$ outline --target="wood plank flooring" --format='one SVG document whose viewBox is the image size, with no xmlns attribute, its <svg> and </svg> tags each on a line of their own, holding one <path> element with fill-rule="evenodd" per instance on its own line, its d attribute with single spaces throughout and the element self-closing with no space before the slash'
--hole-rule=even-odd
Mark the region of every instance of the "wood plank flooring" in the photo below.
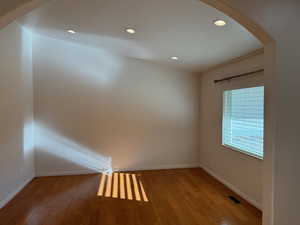
<svg viewBox="0 0 300 225">
<path fill-rule="evenodd" d="M 201 169 L 178 169 L 174 170 L 167 170 L 131 172 L 111 176 L 111 190 L 107 190 L 108 184 L 108 177 L 101 184 L 101 175 L 89 175 L 54 177 L 36 178 L 29 184 L 9 203 L 0 211 L 0 224 L 7 225 L 261 225 L 261 212 L 236 195 Z M 227 198 L 230 194 L 241 200 L 241 204 L 236 204 Z M 119 182 L 114 186 L 115 178 Z M 139 194 L 140 200 L 136 199 Z M 129 200 L 130 194 L 132 200 Z"/>
</svg>

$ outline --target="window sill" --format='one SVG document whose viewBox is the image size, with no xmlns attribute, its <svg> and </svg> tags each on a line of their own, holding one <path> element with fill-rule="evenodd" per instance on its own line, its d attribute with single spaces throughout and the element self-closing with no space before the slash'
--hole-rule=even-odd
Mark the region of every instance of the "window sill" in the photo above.
<svg viewBox="0 0 300 225">
<path fill-rule="evenodd" d="M 237 148 L 235 148 L 231 146 L 222 144 L 222 148 L 223 147 L 232 151 L 237 152 L 244 155 L 260 160 L 264 160 L 262 159 L 264 158 L 257 155 L 252 154 L 245 151 L 241 150 Z"/>
</svg>

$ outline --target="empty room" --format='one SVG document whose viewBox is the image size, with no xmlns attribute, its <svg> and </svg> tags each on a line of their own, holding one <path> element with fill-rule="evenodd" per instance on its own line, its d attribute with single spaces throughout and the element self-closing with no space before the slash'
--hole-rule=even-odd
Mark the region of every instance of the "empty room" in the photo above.
<svg viewBox="0 0 300 225">
<path fill-rule="evenodd" d="M 1 118 L 0 143 L 0 224 L 7 225 L 271 225 L 295 225 L 299 224 L 297 209 L 299 198 L 299 153 L 297 145 L 299 125 L 299 66 L 297 60 L 299 33 L 293 29 L 300 6 L 292 0 L 281 2 L 271 0 L 266 4 L 257 0 L 247 2 L 240 0 L 76 0 L 16 0 L 0 2 L 0 99 Z"/>
</svg>

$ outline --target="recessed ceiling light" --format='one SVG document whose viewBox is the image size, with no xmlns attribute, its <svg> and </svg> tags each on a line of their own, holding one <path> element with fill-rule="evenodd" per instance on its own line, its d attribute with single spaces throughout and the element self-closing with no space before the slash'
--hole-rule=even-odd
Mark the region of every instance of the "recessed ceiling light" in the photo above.
<svg viewBox="0 0 300 225">
<path fill-rule="evenodd" d="M 180 58 L 176 56 L 172 56 L 171 59 L 174 60 L 178 60 Z"/>
<path fill-rule="evenodd" d="M 132 28 L 126 28 L 126 32 L 130 34 L 132 34 L 136 33 L 136 30 Z"/>
<path fill-rule="evenodd" d="M 227 23 L 223 20 L 215 20 L 214 23 L 216 26 L 220 26 L 221 27 L 226 25 Z"/>
<path fill-rule="evenodd" d="M 68 33 L 73 34 L 77 33 L 75 31 L 70 29 L 69 31 L 68 29 Z"/>
</svg>

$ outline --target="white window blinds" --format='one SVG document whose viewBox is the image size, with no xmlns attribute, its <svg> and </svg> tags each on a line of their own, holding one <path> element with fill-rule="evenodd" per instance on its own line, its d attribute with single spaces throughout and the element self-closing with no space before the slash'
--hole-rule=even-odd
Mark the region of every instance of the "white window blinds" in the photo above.
<svg viewBox="0 0 300 225">
<path fill-rule="evenodd" d="M 223 133 L 222 137 L 223 145 L 227 146 L 239 151 L 261 158 L 263 158 L 264 126 L 264 87 L 263 86 L 259 87 L 241 89 L 225 91 L 223 98 Z"/>
</svg>

